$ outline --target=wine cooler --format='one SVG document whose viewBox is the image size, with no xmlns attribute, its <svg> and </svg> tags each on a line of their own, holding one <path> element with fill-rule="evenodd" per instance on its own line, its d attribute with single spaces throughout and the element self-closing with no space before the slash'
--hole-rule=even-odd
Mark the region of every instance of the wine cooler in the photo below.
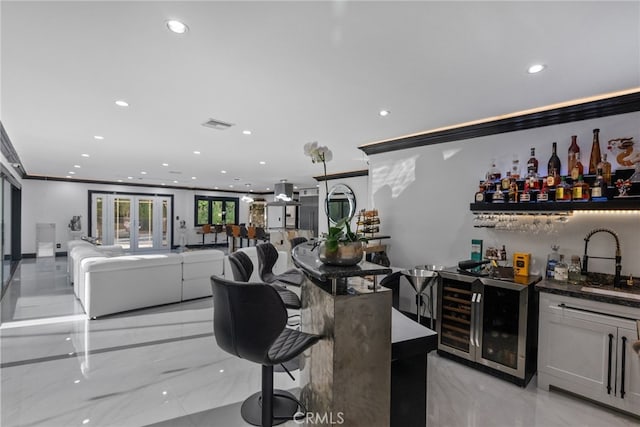
<svg viewBox="0 0 640 427">
<path fill-rule="evenodd" d="M 534 283 L 540 280 L 540 276 L 530 276 L 517 282 L 512 279 L 497 279 L 477 276 L 455 270 L 445 270 L 440 273 L 438 308 L 438 353 L 480 369 L 524 387 L 536 371 L 537 355 L 537 294 L 534 289 Z"/>
</svg>

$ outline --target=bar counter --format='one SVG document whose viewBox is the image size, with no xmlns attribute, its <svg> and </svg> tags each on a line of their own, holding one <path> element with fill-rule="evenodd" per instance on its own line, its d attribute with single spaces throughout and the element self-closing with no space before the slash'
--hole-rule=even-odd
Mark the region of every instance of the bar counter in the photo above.
<svg viewBox="0 0 640 427">
<path fill-rule="evenodd" d="M 331 425 L 331 421 L 342 420 L 344 425 L 355 426 L 390 425 L 391 353 L 391 312 L 392 292 L 362 277 L 390 273 L 391 269 L 364 261 L 355 266 L 330 266 L 322 264 L 317 257 L 317 249 L 313 250 L 311 244 L 303 244 L 295 247 L 292 253 L 293 261 L 305 274 L 306 279 L 301 287 L 301 331 L 320 335 L 324 338 L 308 350 L 301 364 L 301 400 L 309 412 L 327 422 L 319 422 L 315 425 Z"/>
</svg>

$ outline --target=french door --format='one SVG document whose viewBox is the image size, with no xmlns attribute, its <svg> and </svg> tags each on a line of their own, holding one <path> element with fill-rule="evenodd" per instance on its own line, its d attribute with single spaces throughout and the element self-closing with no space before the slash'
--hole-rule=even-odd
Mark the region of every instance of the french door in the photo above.
<svg viewBox="0 0 640 427">
<path fill-rule="evenodd" d="M 170 249 L 171 245 L 172 226 L 171 217 L 171 196 L 92 193 L 92 208 L 91 212 L 92 236 L 104 245 L 121 245 L 126 251 L 135 252 L 155 250 Z"/>
</svg>

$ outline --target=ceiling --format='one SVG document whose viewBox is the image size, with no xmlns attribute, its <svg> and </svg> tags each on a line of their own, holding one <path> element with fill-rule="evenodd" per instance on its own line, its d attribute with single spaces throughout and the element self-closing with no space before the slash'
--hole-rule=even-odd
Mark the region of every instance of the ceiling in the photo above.
<svg viewBox="0 0 640 427">
<path fill-rule="evenodd" d="M 640 2 L 432 2 L 369 2 L 335 1 L 309 2 L 183 1 L 179 2 L 117 1 L 110 2 L 2 1 L 0 5 L 1 33 L 1 120 L 28 175 L 219 189 L 265 191 L 284 178 L 301 188 L 314 186 L 323 168 L 303 155 L 303 145 L 312 140 L 329 147 L 335 156 L 327 165 L 328 174 L 367 169 L 367 159 L 358 145 L 444 126 L 598 94 L 640 86 Z M 176 18 L 187 24 L 190 30 L 181 36 L 168 31 L 165 21 Z M 218 131 L 201 125 L 211 118 L 234 124 L 231 128 Z M 542 73 L 530 75 L 525 71 L 534 62 L 548 65 Z M 119 98 L 130 103 L 127 109 L 114 105 Z M 392 112 L 384 118 L 377 113 L 383 108 Z"/>
</svg>

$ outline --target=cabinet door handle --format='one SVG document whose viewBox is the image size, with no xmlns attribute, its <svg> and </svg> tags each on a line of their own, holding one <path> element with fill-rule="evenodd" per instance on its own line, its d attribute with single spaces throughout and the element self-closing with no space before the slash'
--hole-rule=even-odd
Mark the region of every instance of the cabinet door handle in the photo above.
<svg viewBox="0 0 640 427">
<path fill-rule="evenodd" d="M 480 347 L 479 339 L 480 321 L 481 320 L 480 313 L 480 307 L 481 293 L 477 293 L 476 304 L 476 310 L 475 333 L 475 337 L 476 347 Z"/>
<path fill-rule="evenodd" d="M 625 385 L 626 351 L 626 346 L 627 338 L 623 336 L 621 339 L 622 339 L 622 343 L 621 366 L 621 377 L 620 396 L 623 400 L 624 399 L 625 393 Z"/>
<path fill-rule="evenodd" d="M 475 347 L 474 337 L 475 327 L 475 313 L 474 306 L 476 297 L 476 293 L 472 293 L 470 320 L 471 323 L 469 332 L 470 348 L 470 354 L 471 352 L 471 347 Z"/>
<path fill-rule="evenodd" d="M 609 334 L 609 339 L 608 356 L 609 358 L 607 370 L 607 393 L 611 395 L 611 379 L 612 361 L 613 339 L 614 338 L 613 334 Z"/>
</svg>

